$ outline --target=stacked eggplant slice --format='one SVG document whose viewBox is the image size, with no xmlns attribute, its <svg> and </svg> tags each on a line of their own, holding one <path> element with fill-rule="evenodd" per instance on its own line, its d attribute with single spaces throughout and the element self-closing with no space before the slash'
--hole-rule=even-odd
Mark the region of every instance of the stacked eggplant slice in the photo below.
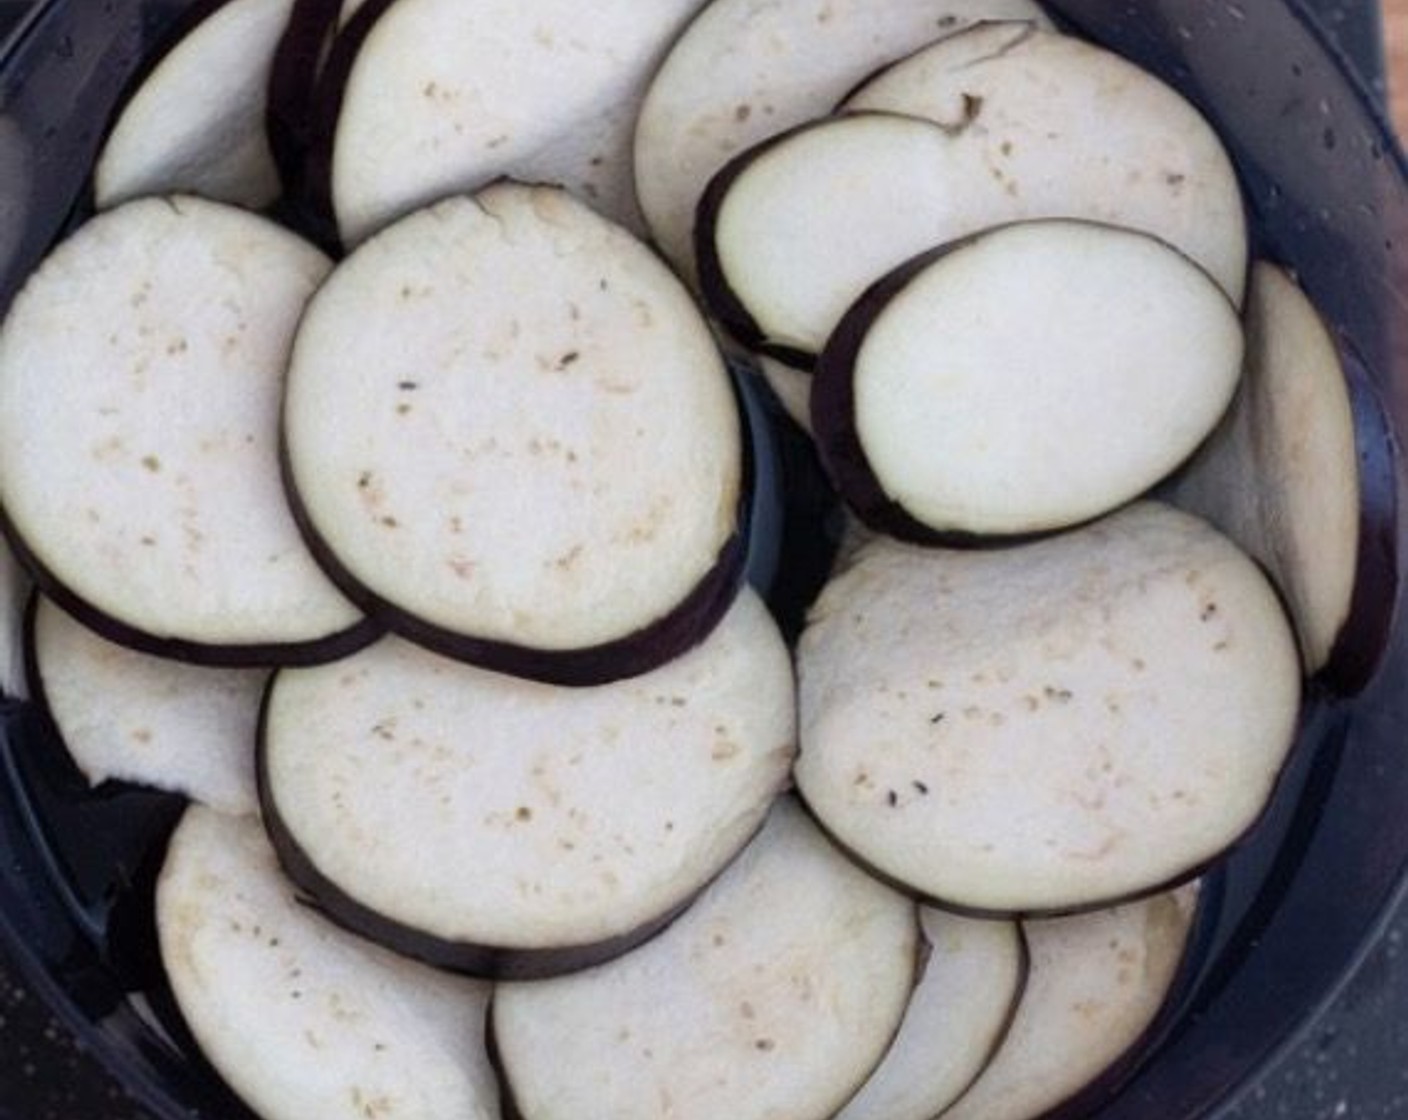
<svg viewBox="0 0 1408 1120">
<path fill-rule="evenodd" d="M 52 251 L 11 303 L 0 331 L 0 509 L 10 550 L 5 601 L 22 599 L 26 687 L 90 783 L 135 782 L 187 796 L 153 901 L 167 985 L 191 1038 L 234 1091 L 268 1120 L 404 1115 L 539 1120 L 1022 1120 L 1092 1111 L 1149 1057 L 1195 985 L 1224 855 L 1249 834 L 1280 786 L 1307 694 L 1364 687 L 1381 657 L 1395 585 L 1393 443 L 1371 377 L 1283 269 L 1253 263 L 1235 168 L 1209 124 L 1178 93 L 1120 57 L 1061 32 L 1031 0 L 605 0 L 230 0 L 194 4 L 118 106 L 93 174 L 96 212 Z M 767 389 L 815 442 L 818 488 L 847 505 L 846 532 L 794 648 L 773 620 L 768 587 L 746 587 L 754 490 L 771 472 L 739 397 Z"/>
</svg>

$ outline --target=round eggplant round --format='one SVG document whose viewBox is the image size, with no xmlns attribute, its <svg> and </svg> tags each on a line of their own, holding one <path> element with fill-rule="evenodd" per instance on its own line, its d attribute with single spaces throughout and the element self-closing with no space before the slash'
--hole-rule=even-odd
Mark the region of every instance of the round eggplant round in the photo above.
<svg viewBox="0 0 1408 1120">
<path fill-rule="evenodd" d="M 1254 563 L 1203 521 L 1164 505 L 1143 502 L 1077 531 L 1025 545 L 983 552 L 923 549 L 879 538 L 865 545 L 819 598 L 799 646 L 800 757 L 794 771 L 800 793 L 829 833 L 874 870 L 941 904 L 983 914 L 1054 913 L 1097 907 L 1189 878 L 1243 837 L 1267 804 L 1295 739 L 1301 679 L 1295 640 L 1273 588 Z"/>
<path fill-rule="evenodd" d="M 661 927 L 697 894 L 753 835 L 788 776 L 795 749 L 795 701 L 791 660 L 775 625 L 758 596 L 746 590 L 712 636 L 687 655 L 647 675 L 595 688 L 565 688 L 505 677 L 448 660 L 393 637 L 333 666 L 279 673 L 267 699 L 259 753 L 264 815 L 289 872 L 325 911 L 349 927 L 438 965 L 494 976 L 537 976 L 578 968 L 618 955 Z"/>
<path fill-rule="evenodd" d="M 688 912 L 664 933 L 625 958 L 569 977 L 497 987 L 490 1028 L 512 1111 L 526 1120 L 573 1120 L 584 1115 L 610 1116 L 615 1120 L 705 1120 L 826 1119 L 838 1109 L 877 1064 L 898 1028 L 915 979 L 921 943 L 913 902 L 863 873 L 832 846 L 789 798 L 774 807 L 761 833 Z"/>
<path fill-rule="evenodd" d="M 1239 315 L 1222 290 L 1188 258 L 1145 234 L 1081 221 L 1039 220 L 1000 227 L 921 256 L 877 282 L 847 313 L 822 354 L 811 397 L 813 433 L 828 472 L 849 504 L 871 527 L 923 543 L 978 537 L 1031 535 L 1087 521 L 1139 496 L 1185 461 L 1218 423 L 1237 387 L 1244 347 Z"/>
<path fill-rule="evenodd" d="M 308 299 L 330 266 L 317 250 L 269 220 L 187 195 L 137 200 L 97 216 L 53 251 L 15 299 L 0 333 L 0 495 L 12 543 L 46 592 L 100 633 L 149 652 L 232 666 L 327 659 L 357 648 L 373 636 L 361 615 L 324 575 L 303 541 L 282 489 L 278 456 L 278 413 L 293 332 Z"/>
<path fill-rule="evenodd" d="M 700 641 L 733 601 L 743 568 L 747 454 L 732 383 L 708 327 L 683 286 L 646 247 L 559 189 L 502 183 L 471 197 L 453 198 L 395 224 L 344 261 L 315 297 L 300 327 L 288 378 L 284 418 L 286 472 L 300 518 L 323 560 L 345 590 L 394 629 L 449 655 L 558 684 L 593 684 L 648 671 Z"/>
<path fill-rule="evenodd" d="M 934 44 L 878 73 L 844 102 L 844 109 L 906 113 L 938 123 L 952 136 L 955 161 L 966 165 L 968 188 L 984 196 L 989 215 L 973 229 L 999 222 L 1041 217 L 1074 217 L 1142 230 L 1173 245 L 1202 266 L 1240 307 L 1244 292 L 1249 249 L 1244 206 L 1234 167 L 1214 129 L 1186 99 L 1148 72 L 1117 55 L 1082 40 L 1017 23 L 994 23 L 977 26 Z"/>
<path fill-rule="evenodd" d="M 711 0 L 681 34 L 651 82 L 636 123 L 634 149 L 635 188 L 654 242 L 687 279 L 695 278 L 693 231 L 697 203 L 706 185 L 731 157 L 772 136 L 826 113 L 867 75 L 939 38 L 983 20 L 1027 19 L 1050 26 L 1040 6 L 1030 0 L 785 0 L 764 4 L 753 0 Z"/>
</svg>

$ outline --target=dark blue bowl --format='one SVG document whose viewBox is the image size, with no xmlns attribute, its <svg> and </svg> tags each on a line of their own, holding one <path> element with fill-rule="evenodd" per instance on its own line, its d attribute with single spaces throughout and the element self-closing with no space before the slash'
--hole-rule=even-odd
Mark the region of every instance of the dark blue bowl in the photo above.
<svg viewBox="0 0 1408 1120">
<path fill-rule="evenodd" d="M 1296 760 L 1263 824 L 1225 865 L 1216 912 L 1202 932 L 1198 968 L 1161 1045 L 1132 1077 L 1087 1099 L 1091 1114 L 1110 1120 L 1186 1120 L 1213 1115 L 1330 1002 L 1376 936 L 1408 873 L 1408 630 L 1400 616 L 1379 676 L 1358 699 L 1342 702 L 1312 689 Z M 1201 106 L 1226 140 L 1242 174 L 1259 252 L 1293 267 L 1324 313 L 1366 363 L 1396 433 L 1408 432 L 1408 165 L 1374 99 L 1296 0 L 1049 0 L 1051 8 L 1078 30 L 1158 73 Z M 0 704 L 0 938 L 34 988 L 137 1099 L 163 1119 L 249 1116 L 189 1045 L 164 1003 L 151 926 L 150 889 L 164 838 L 182 805 L 175 799 L 116 786 L 89 792 L 34 711 L 10 700 Z M 0 306 L 84 204 L 85 178 L 111 107 L 142 56 L 185 3 L 131 0 L 52 0 L 37 3 L 0 53 Z M 1398 470 L 1392 437 L 1365 452 L 1384 469 Z M 785 571 L 804 560 L 806 542 L 784 541 Z M 1400 557 L 1406 556 L 1401 515 L 1396 525 Z"/>
</svg>

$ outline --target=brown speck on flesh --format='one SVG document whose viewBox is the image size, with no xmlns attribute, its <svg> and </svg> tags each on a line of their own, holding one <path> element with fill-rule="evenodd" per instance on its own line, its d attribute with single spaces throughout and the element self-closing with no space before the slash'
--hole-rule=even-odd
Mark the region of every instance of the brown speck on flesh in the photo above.
<svg viewBox="0 0 1408 1120">
<path fill-rule="evenodd" d="M 605 162 L 604 156 L 596 155 L 589 160 L 589 165 L 595 168 L 603 166 Z"/>
<path fill-rule="evenodd" d="M 1214 644 L 1213 648 L 1214 652 L 1226 652 L 1230 647 L 1230 641 L 1223 639 Z"/>
<path fill-rule="evenodd" d="M 711 939 L 712 945 L 716 948 L 722 948 L 726 943 L 726 937 L 721 933 L 714 933 Z"/>
<path fill-rule="evenodd" d="M 1214 602 L 1209 602 L 1203 606 L 1200 615 L 1200 620 L 1204 622 L 1212 620 L 1216 615 L 1218 611 L 1218 605 Z"/>
<path fill-rule="evenodd" d="M 664 830 L 667 832 L 673 832 L 675 829 L 675 823 L 672 821 L 666 821 L 664 825 Z"/>
<path fill-rule="evenodd" d="M 397 415 L 404 416 L 409 415 L 412 410 L 412 406 L 409 404 L 404 402 L 397 405 L 395 410 Z"/>
<path fill-rule="evenodd" d="M 899 802 L 899 793 L 892 789 L 887 791 L 886 800 L 888 805 L 893 808 L 898 806 Z"/>
<path fill-rule="evenodd" d="M 973 720 L 982 718 L 983 714 L 983 710 L 979 707 L 975 705 L 969 705 L 963 709 L 963 715 L 966 719 Z"/>
<path fill-rule="evenodd" d="M 485 146 L 489 149 L 496 149 L 507 143 L 510 138 L 508 134 L 499 134 L 487 141 Z"/>
<path fill-rule="evenodd" d="M 1073 697 L 1073 693 L 1068 689 L 1048 685 L 1043 688 L 1043 693 L 1047 699 L 1057 703 L 1068 703 Z"/>
<path fill-rule="evenodd" d="M 388 515 L 382 517 L 380 520 L 380 524 L 389 529 L 394 529 L 398 527 L 400 523 L 393 517 Z"/>
<path fill-rule="evenodd" d="M 418 390 L 420 386 L 418 382 L 411 380 L 405 380 L 398 382 L 398 390 L 409 392 Z"/>
<path fill-rule="evenodd" d="M 520 806 L 516 809 L 515 816 L 516 820 L 523 822 L 528 822 L 532 820 L 533 814 L 531 808 L 524 806 Z"/>
<path fill-rule="evenodd" d="M 609 281 L 605 278 L 601 278 L 598 283 L 599 290 L 603 292 L 609 290 Z"/>
<path fill-rule="evenodd" d="M 1135 657 L 1130 662 L 1131 668 L 1136 672 L 1143 672 L 1147 666 L 1146 662 L 1141 658 Z"/>
<path fill-rule="evenodd" d="M 1165 181 L 1167 185 L 1175 188 L 1181 186 L 1186 180 L 1186 175 L 1181 173 L 1171 172 L 1165 173 Z"/>
<path fill-rule="evenodd" d="M 383 721 L 374 725 L 371 732 L 378 738 L 384 741 L 394 741 L 396 737 L 394 730 L 394 721 Z"/>
<path fill-rule="evenodd" d="M 559 370 L 565 370 L 580 359 L 580 352 L 576 350 L 572 350 L 562 355 L 558 360 L 556 367 Z"/>
<path fill-rule="evenodd" d="M 570 571 L 583 553 L 583 546 L 578 544 L 552 562 L 554 568 L 563 571 Z"/>
<path fill-rule="evenodd" d="M 422 96 L 427 99 L 432 99 L 436 97 L 439 91 L 438 83 L 432 80 L 426 83 L 422 90 Z"/>
<path fill-rule="evenodd" d="M 713 745 L 710 756 L 713 761 L 726 761 L 738 755 L 740 751 L 739 745 L 727 740 L 720 740 Z"/>
<path fill-rule="evenodd" d="M 948 30 L 954 28 L 958 22 L 958 17 L 952 14 L 947 14 L 938 18 L 936 22 L 937 28 L 941 30 Z"/>
<path fill-rule="evenodd" d="M 146 728 L 138 728 L 132 732 L 131 737 L 134 741 L 140 744 L 146 744 L 151 742 L 153 737 L 152 731 Z"/>
<path fill-rule="evenodd" d="M 959 120 L 952 122 L 934 122 L 948 135 L 952 137 L 959 136 L 974 124 L 982 112 L 984 101 L 983 97 L 970 94 L 965 92 L 962 96 L 962 108 Z"/>
<path fill-rule="evenodd" d="M 776 1044 L 771 1038 L 758 1038 L 754 1043 L 755 1050 L 766 1053 L 775 1050 Z"/>
<path fill-rule="evenodd" d="M 853 781 L 853 785 L 858 786 L 864 786 L 869 784 L 870 780 L 868 773 L 864 771 L 859 771 Z"/>
<path fill-rule="evenodd" d="M 928 795 L 930 791 L 928 785 L 922 781 L 916 779 L 911 782 L 914 789 L 922 796 Z"/>
<path fill-rule="evenodd" d="M 1010 156 L 1013 151 L 1013 143 L 1009 140 L 1005 140 L 1000 146 L 1000 153 L 1004 156 Z"/>
<path fill-rule="evenodd" d="M 931 690 L 938 690 L 943 688 L 944 686 L 943 682 L 935 679 L 931 679 L 926 682 L 926 687 Z"/>
<path fill-rule="evenodd" d="M 756 1018 L 756 1013 L 755 1009 L 751 1003 L 747 1001 L 742 1001 L 739 1006 L 739 1012 L 741 1017 L 746 1020 L 752 1020 Z"/>
<path fill-rule="evenodd" d="M 153 536 L 145 535 L 140 538 L 140 544 L 147 547 L 154 547 L 157 543 L 156 539 Z"/>
<path fill-rule="evenodd" d="M 147 455 L 142 458 L 141 465 L 148 471 L 152 473 L 159 473 L 161 469 L 161 463 L 158 457 L 154 455 Z"/>
<path fill-rule="evenodd" d="M 166 353 L 170 356 L 174 356 L 186 352 L 189 348 L 188 341 L 184 338 L 178 338 L 171 341 L 166 348 Z"/>
<path fill-rule="evenodd" d="M 938 725 L 945 719 L 946 713 L 944 712 L 939 712 L 930 718 L 929 723 L 932 725 Z"/>
<path fill-rule="evenodd" d="M 744 103 L 737 106 L 734 113 L 734 119 L 740 123 L 746 122 L 750 118 L 752 111 L 752 107 L 748 104 Z"/>
<path fill-rule="evenodd" d="M 363 471 L 359 476 L 356 484 L 358 489 L 364 490 L 368 489 L 371 485 L 373 477 L 372 473 L 368 471 Z"/>
</svg>

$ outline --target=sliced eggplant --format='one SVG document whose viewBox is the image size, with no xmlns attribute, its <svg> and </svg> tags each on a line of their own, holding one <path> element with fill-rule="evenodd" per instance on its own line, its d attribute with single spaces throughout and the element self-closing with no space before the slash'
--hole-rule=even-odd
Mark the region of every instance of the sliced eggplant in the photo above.
<svg viewBox="0 0 1408 1120">
<path fill-rule="evenodd" d="M 539 976 L 587 966 L 626 951 L 680 911 L 749 840 L 787 780 L 795 748 L 795 700 L 790 656 L 762 601 L 747 590 L 706 642 L 675 662 L 640 678 L 592 689 L 555 687 L 484 672 L 391 637 L 339 664 L 278 674 L 267 701 L 259 769 L 265 817 L 286 866 L 303 888 L 336 920 L 400 950 L 444 966 L 495 976 Z"/>
<path fill-rule="evenodd" d="M 687 279 L 695 276 L 693 233 L 697 204 L 706 184 L 731 157 L 780 132 L 827 113 L 868 74 L 940 37 L 982 20 L 1029 19 L 1049 26 L 1040 6 L 1030 0 L 786 0 L 764 4 L 750 0 L 713 0 L 691 21 L 652 80 L 635 128 L 635 189 L 655 243 Z"/>
<path fill-rule="evenodd" d="M 399 222 L 346 259 L 311 303 L 294 348 L 284 415 L 287 473 L 306 527 L 343 586 L 395 629 L 442 652 L 498 670 L 564 684 L 599 684 L 654 668 L 701 640 L 729 606 L 742 571 L 741 506 L 746 498 L 744 446 L 737 406 L 723 359 L 686 290 L 646 247 L 561 190 L 503 182 L 472 197 L 453 198 Z"/>
<path fill-rule="evenodd" d="M 271 204 L 280 194 L 280 180 L 265 125 L 268 86 L 275 52 L 289 22 L 294 0 L 199 0 L 178 40 L 143 77 L 121 109 L 101 150 L 94 173 L 95 204 L 104 209 L 139 196 L 183 191 L 257 210 Z"/>
<path fill-rule="evenodd" d="M 1200 884 L 1191 883 L 1176 890 L 1105 911 L 1022 923 L 1031 959 L 1027 983 L 1007 1037 L 977 1081 L 944 1116 L 944 1120 L 1034 1120 L 1068 1104 L 1078 1094 L 1103 1084 L 1113 1091 L 1146 1054 L 1170 999 L 1177 991 L 1199 910 Z M 1071 1115 L 1089 1115 L 1090 1109 L 1075 1109 Z"/>
<path fill-rule="evenodd" d="M 622 1120 L 756 1120 L 784 1116 L 791 1120 L 820 1120 L 831 1115 L 864 1080 L 894 1036 L 916 977 L 920 936 L 913 902 L 861 872 L 827 842 L 790 798 L 778 802 L 759 836 L 686 914 L 660 936 L 624 958 L 570 977 L 498 986 L 491 1015 L 493 1041 L 512 1108 L 525 1120 L 574 1120 L 588 1114 Z"/>
<path fill-rule="evenodd" d="M 1172 493 L 1173 502 L 1210 520 L 1266 567 L 1284 595 L 1296 627 L 1307 672 L 1324 671 L 1350 692 L 1367 683 L 1386 641 L 1396 578 L 1394 558 L 1394 472 L 1368 463 L 1361 479 L 1360 450 L 1387 446 L 1386 423 L 1369 382 L 1353 356 L 1342 352 L 1309 299 L 1283 270 L 1260 261 L 1252 269 L 1247 310 L 1248 350 L 1244 382 L 1230 412 L 1178 481 Z M 1375 589 L 1356 619 L 1350 611 L 1360 582 Z"/>
<path fill-rule="evenodd" d="M 844 103 L 847 110 L 874 110 L 909 114 L 937 122 L 951 134 L 956 158 L 968 164 L 967 190 L 982 193 L 988 214 L 974 228 L 1022 218 L 1075 217 L 1143 230 L 1172 244 L 1204 267 L 1240 306 L 1246 281 L 1248 245 L 1244 208 L 1234 169 L 1216 133 L 1191 104 L 1154 76 L 1113 53 L 1076 38 L 1043 31 L 1026 24 L 996 23 L 971 28 L 925 49 L 877 74 Z"/>
<path fill-rule="evenodd" d="M 632 185 L 630 147 L 636 112 L 650 75 L 699 0 L 658 0 L 644 6 L 632 0 L 602 0 L 592 5 L 589 19 L 575 0 L 544 0 L 528 5 L 509 0 L 397 0 L 392 4 L 367 5 L 347 29 L 357 40 L 341 87 L 325 91 L 338 105 L 330 132 L 319 140 L 329 151 L 330 196 L 342 242 L 352 246 L 398 217 L 453 192 L 476 188 L 501 175 L 563 183 L 615 220 L 640 229 Z"/>
<path fill-rule="evenodd" d="M 960 165 L 957 178 L 950 172 L 952 143 L 939 125 L 909 116 L 867 112 L 809 122 L 751 149 L 724 166 L 702 195 L 695 232 L 700 286 L 713 313 L 741 343 L 792 365 L 809 369 L 846 310 L 873 281 L 926 250 L 973 231 L 974 193 L 966 190 Z"/>
<path fill-rule="evenodd" d="M 307 300 L 330 266 L 320 253 L 274 223 L 228 206 L 186 196 L 137 200 L 98 216 L 54 250 L 16 298 L 0 332 L 0 493 L 12 541 L 45 590 L 70 612 L 111 638 L 154 653 L 231 666 L 337 657 L 372 637 L 356 608 L 326 579 L 303 543 L 281 488 L 277 449 L 279 403 L 293 331 Z"/>
<path fill-rule="evenodd" d="M 919 917 L 927 948 L 922 976 L 911 997 L 901 1028 L 886 1056 L 858 1094 L 837 1115 L 836 1120 L 933 1120 L 966 1091 L 996 1052 L 1006 1036 L 1026 984 L 1027 952 L 1017 923 L 970 919 L 924 907 Z"/>
<path fill-rule="evenodd" d="M 490 986 L 438 972 L 369 944 L 333 926 L 304 905 L 281 874 L 258 821 L 189 808 L 172 838 L 158 886 L 156 908 L 161 958 L 182 1016 L 204 1055 L 238 1095 L 265 1120 L 365 1120 L 369 1117 L 407 1116 L 425 1120 L 491 1120 L 499 1115 L 498 1088 L 484 1043 Z"/>
<path fill-rule="evenodd" d="M 1295 640 L 1275 593 L 1257 566 L 1206 523 L 1163 504 L 1142 502 L 1082 529 L 1032 544 L 985 552 L 928 550 L 881 539 L 867 543 L 820 597 L 799 647 L 800 757 L 794 772 L 802 796 L 829 832 L 876 871 L 949 906 L 985 914 L 1068 912 L 1148 893 L 1190 877 L 1243 836 L 1267 803 L 1295 736 L 1301 682 Z"/>
<path fill-rule="evenodd" d="M 1140 495 L 1182 463 L 1215 427 L 1236 390 L 1244 350 L 1240 317 L 1225 293 L 1191 260 L 1146 234 L 1081 221 L 1039 220 L 1000 227 L 921 256 L 878 282 L 847 312 L 822 354 L 811 396 L 813 434 L 828 472 L 851 507 L 873 528 L 923 543 L 977 537 L 1030 535 L 1089 520 Z"/>
<path fill-rule="evenodd" d="M 114 779 L 180 793 L 198 802 L 235 815 L 256 813 L 255 748 L 261 699 L 269 676 L 264 670 L 206 668 L 155 657 L 115 644 L 86 627 L 45 597 L 36 595 L 28 616 L 27 647 L 32 694 L 44 702 L 71 757 L 92 785 Z"/>
</svg>

